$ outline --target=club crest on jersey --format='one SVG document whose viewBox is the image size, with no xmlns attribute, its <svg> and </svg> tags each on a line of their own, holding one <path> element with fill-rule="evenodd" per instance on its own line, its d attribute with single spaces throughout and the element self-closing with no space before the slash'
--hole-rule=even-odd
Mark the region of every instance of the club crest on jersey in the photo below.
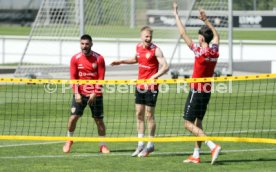
<svg viewBox="0 0 276 172">
<path fill-rule="evenodd" d="M 95 69 L 97 68 L 97 64 L 96 63 L 92 63 L 92 68 Z"/>
<path fill-rule="evenodd" d="M 148 59 L 150 57 L 150 53 L 148 53 L 150 52 L 146 53 L 146 58 Z"/>
</svg>

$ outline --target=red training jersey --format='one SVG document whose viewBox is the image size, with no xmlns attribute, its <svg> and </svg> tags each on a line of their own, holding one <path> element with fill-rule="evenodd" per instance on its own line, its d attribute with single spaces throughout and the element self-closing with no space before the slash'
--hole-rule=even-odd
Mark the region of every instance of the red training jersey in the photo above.
<svg viewBox="0 0 276 172">
<path fill-rule="evenodd" d="M 158 72 L 159 67 L 159 63 L 156 56 L 155 57 L 155 52 L 158 47 L 154 44 L 149 45 L 151 46 L 145 47 L 144 47 L 142 43 L 138 43 L 136 47 L 136 55 L 138 62 L 139 67 L 138 72 L 138 79 L 148 79 L 152 76 Z M 158 89 L 158 85 L 154 84 L 150 85 L 140 84 L 139 83 L 136 87 L 143 90 L 145 89 L 150 90 L 156 90 Z"/>
<path fill-rule="evenodd" d="M 105 62 L 103 56 L 102 56 L 96 52 L 92 51 L 91 51 L 90 55 L 87 57 L 81 52 L 77 54 L 76 54 L 71 58 L 70 67 L 70 79 L 73 80 L 104 80 L 105 74 Z M 87 96 L 92 93 L 96 93 L 97 97 L 102 95 L 101 89 L 101 85 L 97 84 L 87 84 L 81 85 L 73 84 L 73 92 L 76 93 L 82 94 L 86 96 Z"/>
<path fill-rule="evenodd" d="M 217 44 L 214 44 L 210 47 L 203 48 L 193 43 L 192 44 L 191 49 L 194 53 L 195 55 L 195 59 L 193 73 L 192 78 L 201 78 L 212 77 L 214 73 L 215 66 L 216 66 L 219 55 L 218 46 Z M 211 83 L 209 82 L 203 82 L 201 83 L 191 83 L 190 85 L 192 89 L 205 92 L 209 92 L 211 89 Z"/>
</svg>

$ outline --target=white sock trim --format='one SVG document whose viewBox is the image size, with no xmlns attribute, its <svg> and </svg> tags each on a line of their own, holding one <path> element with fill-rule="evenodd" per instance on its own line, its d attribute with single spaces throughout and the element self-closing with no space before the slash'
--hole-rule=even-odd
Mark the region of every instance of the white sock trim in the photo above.
<svg viewBox="0 0 276 172">
<path fill-rule="evenodd" d="M 139 141 L 138 143 L 138 147 L 143 147 L 144 146 L 144 142 L 143 141 Z M 144 136 L 144 134 L 142 133 L 138 133 L 138 138 L 143 138 Z"/>
<path fill-rule="evenodd" d="M 215 148 L 216 144 L 214 142 L 210 141 L 205 141 L 205 144 L 211 149 L 209 150 L 213 150 Z"/>
<path fill-rule="evenodd" d="M 67 136 L 69 137 L 73 137 L 74 133 L 74 132 L 67 131 Z"/>
<path fill-rule="evenodd" d="M 99 142 L 99 146 L 101 146 L 106 145 L 106 142 L 101 142 L 103 141 Z M 106 136 L 99 136 L 100 138 L 104 138 Z"/>
<path fill-rule="evenodd" d="M 199 158 L 200 154 L 200 148 L 194 148 L 193 157 L 195 158 Z"/>
</svg>

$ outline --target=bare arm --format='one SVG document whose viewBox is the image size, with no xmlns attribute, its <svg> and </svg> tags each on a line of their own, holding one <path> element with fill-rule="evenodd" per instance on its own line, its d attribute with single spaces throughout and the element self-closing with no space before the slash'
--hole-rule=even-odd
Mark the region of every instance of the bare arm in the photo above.
<svg viewBox="0 0 276 172">
<path fill-rule="evenodd" d="M 70 79 L 73 80 L 77 80 L 79 79 L 78 74 L 78 70 L 76 60 L 73 56 L 70 63 Z M 79 94 L 78 85 L 79 84 L 73 84 L 72 86 L 73 92 L 75 95 L 75 99 L 77 103 L 81 103 L 81 95 Z"/>
<path fill-rule="evenodd" d="M 152 78 L 149 79 L 156 79 L 166 73 L 169 69 L 169 67 L 166 60 L 163 55 L 163 53 L 160 48 L 157 48 L 155 52 L 155 55 L 159 63 L 162 67 L 161 68 L 157 73 L 150 77 Z"/>
<path fill-rule="evenodd" d="M 182 23 L 178 14 L 178 6 L 176 2 L 174 2 L 173 5 L 173 12 L 175 16 L 176 20 L 176 24 L 178 28 L 179 32 L 181 36 L 189 47 L 191 47 L 193 42 L 192 43 L 192 39 L 188 36 L 186 32 L 185 27 Z"/>
<path fill-rule="evenodd" d="M 110 65 L 113 66 L 123 64 L 134 64 L 138 62 L 136 55 L 134 58 L 132 58 L 121 60 L 117 60 L 113 61 Z"/>
<path fill-rule="evenodd" d="M 104 80 L 105 76 L 106 67 L 105 65 L 105 61 L 103 57 L 101 55 L 100 58 L 99 56 L 97 60 L 98 68 L 98 80 Z M 100 92 L 100 91 L 102 87 L 102 85 L 101 84 L 97 84 L 96 83 L 94 92 L 89 95 L 89 98 L 87 103 L 91 106 L 95 101 L 97 96 L 96 92 L 97 93 Z"/>
<path fill-rule="evenodd" d="M 103 57 L 99 57 L 97 62 L 98 64 L 98 76 L 99 74 L 98 80 L 104 80 L 105 76 L 106 67 L 105 66 L 105 62 Z"/>
<path fill-rule="evenodd" d="M 212 31 L 214 35 L 213 39 L 213 43 L 215 44 L 219 44 L 219 35 L 216 29 L 215 28 L 208 19 L 204 10 L 205 9 L 200 9 L 199 13 L 200 11 L 200 14 L 199 19 L 203 21 Z"/>
</svg>

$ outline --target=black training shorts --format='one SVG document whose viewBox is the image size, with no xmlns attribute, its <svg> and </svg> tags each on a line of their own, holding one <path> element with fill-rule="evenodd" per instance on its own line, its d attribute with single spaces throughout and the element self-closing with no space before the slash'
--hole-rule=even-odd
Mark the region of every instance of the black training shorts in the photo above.
<svg viewBox="0 0 276 172">
<path fill-rule="evenodd" d="M 75 95 L 73 95 L 73 98 L 71 108 L 71 115 L 77 115 L 82 116 L 85 108 L 87 105 L 87 101 L 88 103 L 89 96 L 87 96 L 81 95 L 81 103 L 77 103 L 75 99 Z M 93 118 L 103 119 L 104 115 L 103 110 L 103 97 L 101 96 L 97 96 L 95 101 L 92 106 L 89 105 L 92 115 Z"/>
<path fill-rule="evenodd" d="M 183 118 L 186 120 L 193 122 L 198 118 L 198 119 L 203 120 L 205 114 L 207 109 L 207 106 L 209 102 L 211 95 L 211 93 L 199 92 L 194 90 L 190 90 L 189 94 L 186 101 Z"/>
<path fill-rule="evenodd" d="M 136 104 L 140 104 L 152 107 L 155 107 L 156 105 L 158 93 L 158 90 L 140 90 L 136 88 L 135 98 L 135 102 Z"/>
</svg>

